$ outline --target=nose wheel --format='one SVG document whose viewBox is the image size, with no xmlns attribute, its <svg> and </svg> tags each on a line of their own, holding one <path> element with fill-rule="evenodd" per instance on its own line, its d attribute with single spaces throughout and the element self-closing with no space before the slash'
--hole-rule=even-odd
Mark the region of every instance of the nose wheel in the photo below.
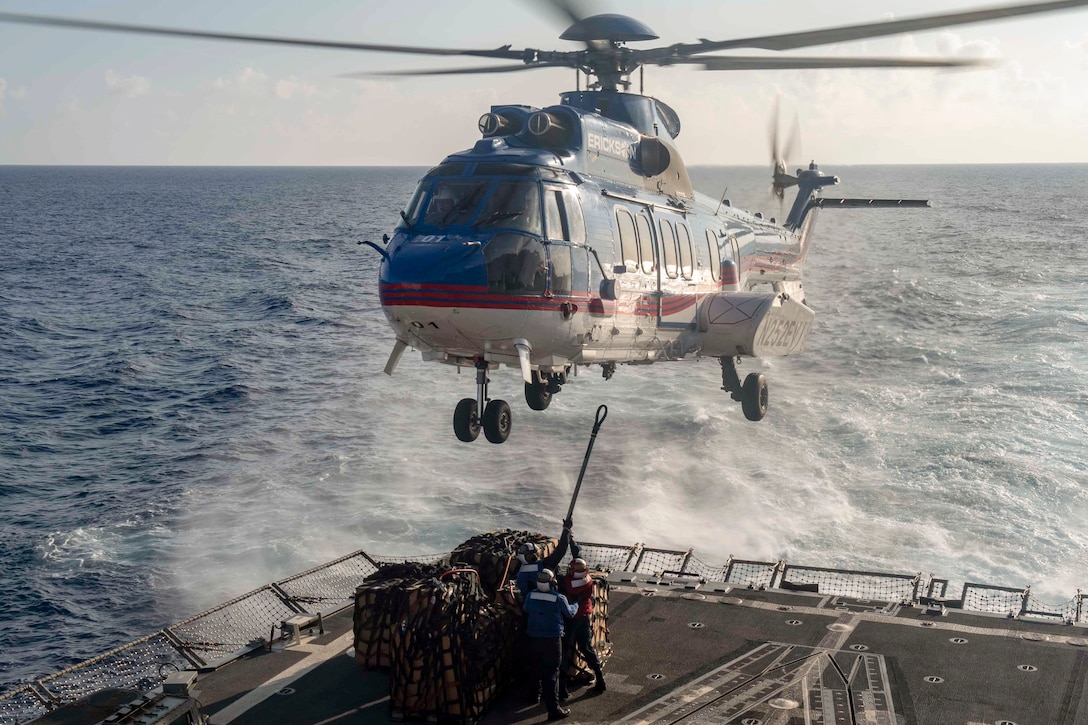
<svg viewBox="0 0 1088 725">
<path fill-rule="evenodd" d="M 488 365 L 483 359 L 476 362 L 477 376 L 477 399 L 463 398 L 457 405 L 454 412 L 453 421 L 454 432 L 458 439 L 464 442 L 474 442 L 482 430 L 487 440 L 492 443 L 504 443 L 508 438 L 512 428 L 512 415 L 509 404 L 503 400 L 487 400 L 487 389 L 489 379 L 487 375 Z M 479 415 L 479 410 L 483 410 L 483 416 Z"/>
</svg>

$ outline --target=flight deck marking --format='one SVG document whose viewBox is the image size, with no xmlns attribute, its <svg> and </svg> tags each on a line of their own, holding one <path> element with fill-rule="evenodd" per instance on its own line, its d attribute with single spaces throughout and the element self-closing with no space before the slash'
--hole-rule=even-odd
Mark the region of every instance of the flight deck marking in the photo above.
<svg viewBox="0 0 1088 725">
<path fill-rule="evenodd" d="M 310 652 L 309 656 L 279 673 L 209 718 L 210 725 L 226 725 L 289 685 L 340 654 L 353 643 L 354 633 L 349 631 L 326 645 L 305 644 L 298 646 L 293 650 Z"/>
<path fill-rule="evenodd" d="M 814 725 L 865 722 L 874 725 L 897 725 L 884 656 L 873 654 L 855 654 L 849 672 L 844 672 L 835 659 L 853 632 L 859 616 L 847 614 L 839 619 L 815 647 L 769 642 L 708 673 L 673 690 L 666 695 L 626 716 L 619 722 L 632 722 L 641 725 L 654 722 L 718 722 L 736 717 L 762 705 L 797 703 L 789 709 L 803 709 L 804 722 Z"/>
</svg>

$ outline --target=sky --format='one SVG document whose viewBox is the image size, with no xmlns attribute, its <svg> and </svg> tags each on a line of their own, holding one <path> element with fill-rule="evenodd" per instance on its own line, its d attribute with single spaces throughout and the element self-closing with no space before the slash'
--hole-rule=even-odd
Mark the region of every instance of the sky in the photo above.
<svg viewBox="0 0 1088 725">
<path fill-rule="evenodd" d="M 241 165 L 431 165 L 478 140 L 477 120 L 493 104 L 551 105 L 575 83 L 572 69 L 431 78 L 343 78 L 354 72 L 475 65 L 474 60 L 165 38 L 0 24 L 0 164 Z M 794 55 L 946 56 L 993 59 L 998 65 L 986 70 L 830 70 L 733 72 L 647 67 L 644 91 L 675 107 L 684 125 L 676 145 L 688 165 L 762 165 L 770 163 L 770 127 L 776 99 L 780 100 L 785 128 L 796 118 L 801 131 L 794 166 L 812 157 L 823 164 L 1088 162 L 1088 8 L 1045 15 L 795 51 Z M 581 46 L 557 38 L 568 25 L 537 0 L 325 0 L 319 4 L 285 0 L 0 0 L 0 12 L 43 14 L 191 29 L 392 44 L 471 48 L 500 47 L 575 50 Z M 634 47 L 737 38 L 947 12 L 996 4 L 977 0 L 680 0 L 668 3 L 639 0 L 573 1 L 584 14 L 623 13 L 648 24 L 661 38 Z"/>
</svg>

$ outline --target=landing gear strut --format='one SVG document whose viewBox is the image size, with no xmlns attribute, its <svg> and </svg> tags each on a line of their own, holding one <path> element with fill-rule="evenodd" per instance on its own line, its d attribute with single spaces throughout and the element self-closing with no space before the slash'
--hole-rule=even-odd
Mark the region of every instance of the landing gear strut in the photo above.
<svg viewBox="0 0 1088 725">
<path fill-rule="evenodd" d="M 505 400 L 489 400 L 487 396 L 488 376 L 488 362 L 481 358 L 476 361 L 477 379 L 477 399 L 463 398 L 456 407 L 453 418 L 454 431 L 458 439 L 464 442 L 475 441 L 482 429 L 487 440 L 493 443 L 502 443 L 509 437 L 512 425 L 512 417 L 509 405 Z M 483 410 L 482 418 L 477 412 Z"/>
<path fill-rule="evenodd" d="M 747 376 L 742 384 L 737 373 L 735 360 L 731 357 L 720 357 L 719 361 L 722 368 L 722 390 L 729 393 L 732 399 L 741 402 L 743 411 L 746 418 L 751 421 L 761 421 L 766 413 L 768 405 L 768 386 L 764 375 L 757 373 L 751 373 Z"/>
</svg>

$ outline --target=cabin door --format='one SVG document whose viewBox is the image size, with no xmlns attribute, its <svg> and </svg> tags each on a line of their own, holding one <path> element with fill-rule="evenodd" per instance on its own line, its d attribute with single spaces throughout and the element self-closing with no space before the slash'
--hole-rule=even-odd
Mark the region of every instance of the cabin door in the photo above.
<svg viewBox="0 0 1088 725">
<path fill-rule="evenodd" d="M 690 228 L 682 217 L 662 212 L 655 209 L 653 213 L 657 263 L 656 268 L 658 325 L 663 328 L 686 329 L 694 321 L 698 303 L 694 273 L 695 257 Z"/>
<path fill-rule="evenodd" d="M 661 279 L 657 236 L 656 238 L 654 217 L 649 207 L 638 212 L 635 216 L 638 250 L 638 266 L 637 275 L 640 280 L 640 295 L 637 305 L 637 315 L 642 318 L 649 318 L 658 324 L 661 320 Z"/>
</svg>

